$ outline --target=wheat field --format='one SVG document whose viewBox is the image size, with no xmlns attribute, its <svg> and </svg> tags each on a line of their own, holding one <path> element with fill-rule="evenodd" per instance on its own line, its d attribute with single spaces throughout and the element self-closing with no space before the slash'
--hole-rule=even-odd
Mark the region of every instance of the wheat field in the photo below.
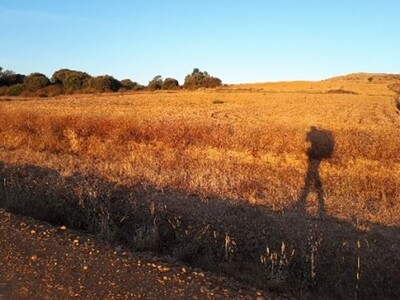
<svg viewBox="0 0 400 300">
<path fill-rule="evenodd" d="M 287 82 L 231 85 L 215 89 L 58 96 L 53 98 L 0 98 L 0 204 L 8 209 L 55 223 L 88 230 L 108 239 L 124 242 L 135 249 L 165 253 L 190 264 L 229 275 L 259 287 L 277 291 L 294 290 L 297 295 L 316 295 L 323 298 L 354 298 L 358 297 L 395 298 L 399 297 L 400 239 L 400 113 L 396 104 L 397 97 L 390 87 L 400 81 L 397 76 L 374 74 L 355 74 L 317 82 Z"/>
<path fill-rule="evenodd" d="M 263 84 L 235 85 L 216 90 L 94 95 L 75 95 L 46 99 L 31 99 L 0 102 L 1 121 L 0 132 L 1 161 L 27 163 L 55 169 L 65 174 L 76 172 L 93 173 L 113 182 L 131 184 L 143 179 L 161 187 L 170 186 L 201 194 L 244 200 L 254 205 L 265 205 L 278 212 L 296 205 L 304 186 L 308 160 L 306 135 L 312 126 L 332 133 L 334 137 L 334 150 L 332 156 L 321 161 L 319 168 L 326 211 L 330 215 L 339 219 L 350 220 L 355 217 L 362 221 L 391 225 L 400 225 L 400 118 L 393 101 L 393 93 L 386 87 L 393 81 L 382 76 L 370 83 L 366 78 L 347 76 L 319 82 L 287 82 Z M 305 206 L 312 215 L 318 208 L 314 193 L 310 193 Z"/>
</svg>

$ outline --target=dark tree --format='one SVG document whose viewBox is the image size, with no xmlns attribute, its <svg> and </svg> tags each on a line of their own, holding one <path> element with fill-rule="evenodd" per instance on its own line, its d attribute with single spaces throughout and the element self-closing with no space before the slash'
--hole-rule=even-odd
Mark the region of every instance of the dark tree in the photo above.
<svg viewBox="0 0 400 300">
<path fill-rule="evenodd" d="M 88 74 L 84 72 L 66 69 L 60 69 L 54 73 L 52 77 L 52 81 L 54 84 L 61 85 L 65 93 L 70 93 L 81 90 L 89 86 L 89 81 L 92 77 Z"/>
<path fill-rule="evenodd" d="M 118 80 L 111 76 L 107 75 L 102 75 L 104 76 L 99 76 L 91 78 L 89 81 L 89 87 L 92 89 L 96 92 L 115 92 L 119 90 L 121 86 L 121 84 Z"/>
<path fill-rule="evenodd" d="M 162 89 L 165 90 L 172 90 L 179 89 L 179 83 L 176 79 L 172 78 L 167 78 L 163 81 L 162 85 Z"/>
<path fill-rule="evenodd" d="M 26 89 L 30 91 L 36 91 L 50 85 L 50 80 L 44 74 L 38 73 L 33 73 L 24 78 L 24 84 Z"/>
<path fill-rule="evenodd" d="M 150 90 L 160 90 L 162 88 L 163 82 L 162 77 L 161 75 L 157 75 L 150 81 L 147 87 Z"/>
<path fill-rule="evenodd" d="M 186 76 L 185 79 L 183 87 L 186 89 L 195 89 L 203 87 L 206 88 L 211 88 L 219 86 L 222 84 L 222 81 L 218 78 L 212 76 L 205 72 L 200 71 L 198 68 L 195 68 L 192 73 Z"/>
<path fill-rule="evenodd" d="M 0 86 L 11 86 L 16 84 L 23 83 L 25 76 L 20 74 L 16 74 L 16 73 L 10 70 L 5 70 L 4 72 L 2 67 L 0 67 Z"/>
<path fill-rule="evenodd" d="M 135 88 L 138 84 L 137 82 L 133 82 L 133 81 L 129 79 L 125 79 L 120 81 L 121 85 L 121 89 L 127 90 L 131 90 Z"/>
</svg>

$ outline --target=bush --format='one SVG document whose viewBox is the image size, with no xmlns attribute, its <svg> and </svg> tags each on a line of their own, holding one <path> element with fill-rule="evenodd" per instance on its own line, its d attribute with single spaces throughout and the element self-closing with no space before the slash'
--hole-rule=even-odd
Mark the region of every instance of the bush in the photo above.
<svg viewBox="0 0 400 300">
<path fill-rule="evenodd" d="M 186 76 L 185 79 L 183 87 L 187 89 L 195 89 L 203 87 L 206 88 L 211 88 L 219 86 L 222 84 L 221 80 L 218 78 L 211 76 L 206 72 L 202 72 L 197 68 L 195 68 L 192 73 Z"/>
<path fill-rule="evenodd" d="M 17 96 L 21 95 L 21 94 L 24 90 L 24 84 L 20 83 L 13 85 L 9 87 L 7 91 L 7 95 L 12 96 Z"/>
<path fill-rule="evenodd" d="M 26 77 L 25 76 L 24 82 L 25 88 L 30 91 L 36 91 L 49 85 L 50 85 L 50 81 L 44 74 L 38 73 L 33 73 Z"/>
<path fill-rule="evenodd" d="M 120 82 L 121 83 L 121 87 L 120 90 L 131 90 L 136 91 L 143 90 L 145 87 L 137 82 L 133 82 L 129 79 L 125 79 Z"/>
<path fill-rule="evenodd" d="M 62 94 L 63 92 L 62 86 L 57 84 L 53 84 L 37 91 L 36 94 L 37 95 L 42 97 L 46 96 L 53 97 Z"/>
<path fill-rule="evenodd" d="M 160 90 L 162 88 L 163 82 L 162 77 L 161 75 L 157 75 L 150 81 L 147 87 L 150 90 Z"/>
<path fill-rule="evenodd" d="M 162 89 L 165 90 L 172 90 L 179 89 L 179 83 L 176 79 L 172 78 L 167 78 L 163 81 L 162 85 Z"/>
<path fill-rule="evenodd" d="M 108 75 L 103 75 L 105 76 L 100 76 L 94 77 L 89 80 L 89 88 L 94 91 L 97 92 L 114 92 L 118 91 L 121 86 L 121 83 L 113 77 Z"/>
<path fill-rule="evenodd" d="M 131 90 L 135 88 L 138 84 L 137 82 L 133 82 L 133 81 L 129 79 L 125 79 L 120 81 L 121 87 L 121 89 L 127 90 Z"/>
<path fill-rule="evenodd" d="M 10 74 L 2 74 L 0 77 L 0 86 L 10 86 L 23 83 L 25 78 L 25 76 L 20 74 L 14 74 L 8 73 Z"/>
<path fill-rule="evenodd" d="M 54 73 L 52 77 L 52 81 L 54 84 L 58 84 L 62 86 L 63 90 L 67 93 L 71 93 L 87 88 L 89 84 L 89 81 L 92 77 L 88 74 L 84 72 L 66 69 L 60 69 Z"/>
</svg>

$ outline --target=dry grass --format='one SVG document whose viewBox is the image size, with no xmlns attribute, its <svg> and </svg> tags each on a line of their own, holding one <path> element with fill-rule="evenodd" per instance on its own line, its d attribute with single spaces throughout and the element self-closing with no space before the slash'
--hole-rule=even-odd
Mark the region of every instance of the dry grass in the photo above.
<svg viewBox="0 0 400 300">
<path fill-rule="evenodd" d="M 276 210 L 283 210 L 295 205 L 303 186 L 307 163 L 305 136 L 311 125 L 333 132 L 335 140 L 334 156 L 321 162 L 320 171 L 324 189 L 327 213 L 339 219 L 350 219 L 356 217 L 361 220 L 390 225 L 400 225 L 400 167 L 399 163 L 400 121 L 390 96 L 374 96 L 387 93 L 386 83 L 374 87 L 374 95 L 320 94 L 279 92 L 275 93 L 258 92 L 214 91 L 95 96 L 73 96 L 47 100 L 34 100 L 0 103 L 0 144 L 3 149 L 0 158 L 6 162 L 23 162 L 53 168 L 69 174 L 77 171 L 96 174 L 114 182 L 133 184 L 138 180 L 144 179 L 158 186 L 170 186 L 199 193 L 246 200 L 254 204 L 265 205 Z M 291 83 L 284 83 L 281 87 L 288 87 Z M 217 105 L 215 99 L 224 101 Z M 273 84 L 278 92 L 279 85 Z"/>
<path fill-rule="evenodd" d="M 306 137 L 312 125 L 334 136 L 334 148 L 331 156 L 320 161 L 312 172 L 320 174 L 321 186 L 307 196 L 305 207 L 307 216 L 318 215 L 322 198 L 330 228 L 335 228 L 331 244 L 343 242 L 334 235 L 342 228 L 331 224 L 331 219 L 354 223 L 358 231 L 376 233 L 376 226 L 398 228 L 400 224 L 400 118 L 393 103 L 393 92 L 387 88 L 394 78 L 376 77 L 371 81 L 365 77 L 337 78 L 329 81 L 258 84 L 230 86 L 215 90 L 101 95 L 61 96 L 55 99 L 27 99 L 23 101 L 0 101 L 0 160 L 7 164 L 28 164 L 59 171 L 66 179 L 76 173 L 98 177 L 107 182 L 134 187 L 137 183 L 145 181 L 161 189 L 174 189 L 198 195 L 200 200 L 215 197 L 229 201 L 240 200 L 251 207 L 286 213 L 293 217 L 274 223 L 271 228 L 289 226 L 290 236 L 301 244 L 301 234 L 308 228 L 306 224 L 298 232 L 295 225 L 306 216 L 302 213 L 293 215 L 302 200 L 309 178 L 310 162 L 307 156 L 310 145 Z M 276 249 L 261 255 L 262 263 L 274 280 L 282 275 L 271 268 L 280 261 L 291 264 L 292 248 L 281 249 L 286 234 L 275 235 Z M 230 251 L 243 252 L 242 262 L 251 250 L 245 245 L 235 245 L 226 233 L 222 231 L 220 238 L 223 244 L 221 257 L 229 261 Z M 224 217 L 218 217 L 216 209 L 211 215 L 224 224 L 241 224 L 240 214 L 224 221 L 232 211 L 236 214 L 236 208 L 218 208 Z M 182 196 L 177 198 L 183 206 L 188 201 L 185 214 L 195 217 L 197 213 L 206 219 L 207 214 L 200 211 L 200 205 L 190 208 L 194 202 Z M 319 240 L 313 236 L 311 258 L 318 252 Z M 199 236 L 208 236 L 202 231 L 216 220 L 210 218 L 210 223 L 199 229 Z M 243 208 L 249 218 L 257 216 L 258 212 Z M 236 227 L 230 234 L 240 236 L 241 229 Z M 331 232 L 327 227 L 319 235 L 329 236 Z M 347 229 L 345 234 L 354 235 L 353 229 Z M 154 229 L 152 222 L 146 228 Z M 212 243 L 204 238 L 196 247 L 205 241 Z M 331 93 L 339 90 L 347 93 Z M 356 275 L 352 270 L 349 276 Z M 344 243 L 340 251 L 346 248 Z"/>
</svg>

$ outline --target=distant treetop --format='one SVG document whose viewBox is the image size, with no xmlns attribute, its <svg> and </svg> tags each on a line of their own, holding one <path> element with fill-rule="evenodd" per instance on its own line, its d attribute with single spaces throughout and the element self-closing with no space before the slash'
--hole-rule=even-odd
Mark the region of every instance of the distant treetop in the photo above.
<svg viewBox="0 0 400 300">
<path fill-rule="evenodd" d="M 89 93 L 127 91 L 129 90 L 134 91 L 145 89 L 152 91 L 157 90 L 175 90 L 183 88 L 187 89 L 210 88 L 220 86 L 222 83 L 220 79 L 212 76 L 206 71 L 202 71 L 198 68 L 194 68 L 191 74 L 186 75 L 183 86 L 180 86 L 178 80 L 171 77 L 164 78 L 160 75 L 158 75 L 148 82 L 147 88 L 129 79 L 125 79 L 120 81 L 109 75 L 98 76 L 94 77 L 85 72 L 64 68 L 54 72 L 50 79 L 43 74 L 35 72 L 27 76 L 21 74 L 17 74 L 10 70 L 5 70 L 0 65 L 0 96 L 5 95 L 14 96 L 21 95 L 26 97 L 31 96 L 39 96 L 41 97 L 54 96 L 61 94 L 82 93 Z"/>
<path fill-rule="evenodd" d="M 205 71 L 203 72 L 198 69 L 199 68 L 194 68 L 192 73 L 186 76 L 185 79 L 183 87 L 186 89 L 195 89 L 204 87 L 205 88 L 213 88 L 221 85 L 222 81 L 218 78 L 210 75 Z"/>
</svg>

